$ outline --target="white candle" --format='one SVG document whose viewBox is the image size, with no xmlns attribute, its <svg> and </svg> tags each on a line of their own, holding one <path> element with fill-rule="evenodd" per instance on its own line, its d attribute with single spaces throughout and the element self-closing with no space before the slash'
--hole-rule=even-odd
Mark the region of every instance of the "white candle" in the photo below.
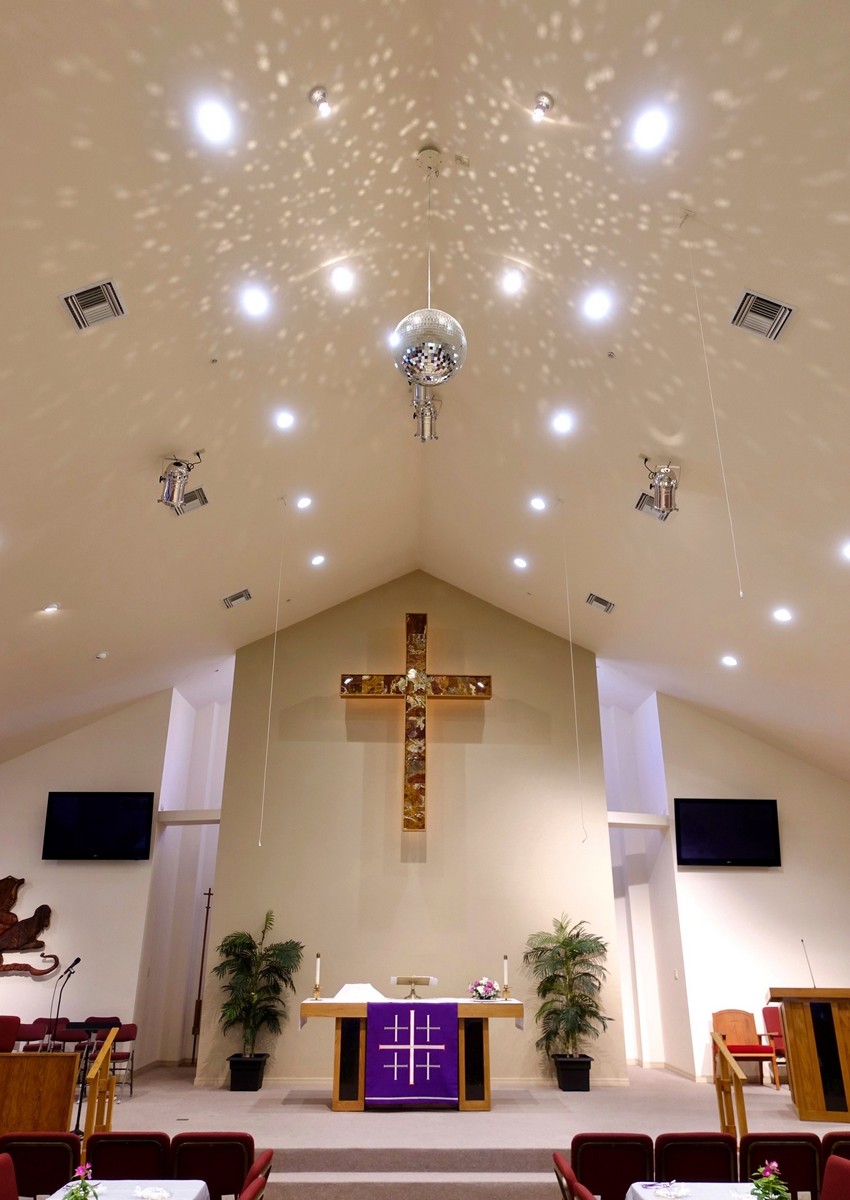
<svg viewBox="0 0 850 1200">
<path fill-rule="evenodd" d="M 503 957 L 503 986 L 506 987 L 508 986 L 508 957 L 506 953 Z"/>
<path fill-rule="evenodd" d="M 320 953 L 317 952 L 316 956 L 315 979 L 315 984 L 317 988 L 320 984 L 320 974 L 321 964 Z"/>
</svg>

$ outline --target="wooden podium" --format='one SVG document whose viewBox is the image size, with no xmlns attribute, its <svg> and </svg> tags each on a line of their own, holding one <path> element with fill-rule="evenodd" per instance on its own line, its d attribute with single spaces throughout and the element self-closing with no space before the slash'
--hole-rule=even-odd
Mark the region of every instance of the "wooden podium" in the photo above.
<svg viewBox="0 0 850 1200">
<path fill-rule="evenodd" d="M 780 1003 L 785 1037 L 788 1075 L 792 1098 L 799 1120 L 850 1123 L 850 989 L 793 988 L 770 988 L 769 999 Z"/>
<path fill-rule="evenodd" d="M 331 1106 L 334 1111 L 363 1111 L 365 1107 L 365 1060 L 367 1003 L 329 1000 L 304 1000 L 300 1007 L 301 1024 L 313 1017 L 335 1018 L 333 1094 Z M 458 1000 L 459 1109 L 463 1111 L 490 1111 L 491 1105 L 489 1049 L 489 1018 L 512 1018 L 520 1025 L 525 1012 L 521 1001 L 509 1000 L 486 1001 Z"/>
<path fill-rule="evenodd" d="M 5 1133 L 40 1131 L 68 1131 L 71 1127 L 75 1087 L 79 1070 L 80 1056 L 77 1052 L 52 1052 L 48 1053 L 0 1053 L 0 1132 Z"/>
</svg>

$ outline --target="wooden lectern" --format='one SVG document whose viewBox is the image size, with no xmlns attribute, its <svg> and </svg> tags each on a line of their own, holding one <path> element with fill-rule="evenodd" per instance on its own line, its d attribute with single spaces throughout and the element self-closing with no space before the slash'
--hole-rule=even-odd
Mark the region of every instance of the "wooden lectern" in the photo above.
<svg viewBox="0 0 850 1200">
<path fill-rule="evenodd" d="M 769 999 L 780 1003 L 785 1037 L 788 1075 L 792 1098 L 799 1120 L 850 1123 L 850 989 L 796 988 L 770 988 Z"/>
</svg>

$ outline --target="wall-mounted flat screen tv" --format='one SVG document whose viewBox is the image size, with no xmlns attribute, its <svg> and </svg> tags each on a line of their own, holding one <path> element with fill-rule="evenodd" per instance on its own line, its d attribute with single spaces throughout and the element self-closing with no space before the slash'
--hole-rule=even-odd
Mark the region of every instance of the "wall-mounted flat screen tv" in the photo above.
<svg viewBox="0 0 850 1200">
<path fill-rule="evenodd" d="M 732 799 L 674 798 L 674 808 L 677 861 L 680 866 L 763 867 L 779 867 L 781 860 L 777 803 L 775 799 Z"/>
<path fill-rule="evenodd" d="M 150 858 L 154 794 L 150 792 L 61 792 L 49 792 L 45 822 L 42 858 L 49 860 L 144 860 Z"/>
</svg>

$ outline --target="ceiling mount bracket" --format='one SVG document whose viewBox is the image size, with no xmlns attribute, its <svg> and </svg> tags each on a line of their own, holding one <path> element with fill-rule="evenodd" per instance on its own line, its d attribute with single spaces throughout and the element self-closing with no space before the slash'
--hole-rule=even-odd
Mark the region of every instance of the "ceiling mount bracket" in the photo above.
<svg viewBox="0 0 850 1200">
<path fill-rule="evenodd" d="M 428 176 L 438 177 L 443 164 L 442 154 L 435 146 L 426 145 L 420 149 L 417 155 L 417 162 L 420 169 Z"/>
</svg>

